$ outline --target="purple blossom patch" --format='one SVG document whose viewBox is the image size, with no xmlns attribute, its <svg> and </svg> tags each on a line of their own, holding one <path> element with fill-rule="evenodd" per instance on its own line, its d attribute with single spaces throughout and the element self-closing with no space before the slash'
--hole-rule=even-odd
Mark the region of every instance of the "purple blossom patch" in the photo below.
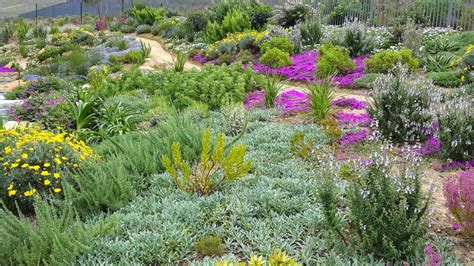
<svg viewBox="0 0 474 266">
<path fill-rule="evenodd" d="M 362 110 L 366 108 L 367 106 L 367 102 L 363 101 L 360 101 L 354 98 L 340 98 L 332 101 L 332 104 L 341 107 L 348 108 L 351 110 L 356 110 L 354 109 L 361 110 Z"/>
<path fill-rule="evenodd" d="M 369 131 L 369 130 L 364 128 L 358 131 L 348 132 L 343 136 L 339 138 L 339 141 L 342 149 L 350 146 L 356 145 L 365 141 L 370 132 Z"/>
<path fill-rule="evenodd" d="M 360 114 L 355 114 L 349 113 L 339 112 L 337 113 L 336 114 L 336 119 L 338 123 L 338 124 L 343 125 L 356 126 L 360 126 L 364 127 L 369 126 L 372 122 L 373 120 L 371 116 L 366 113 Z"/>
<path fill-rule="evenodd" d="M 284 114 L 295 114 L 301 112 L 307 112 L 311 110 L 311 100 L 306 93 L 300 91 L 294 90 L 288 90 L 279 95 L 275 100 L 275 105 L 280 106 Z"/>
<path fill-rule="evenodd" d="M 0 73 L 10 73 L 17 72 L 16 70 L 9 68 L 5 67 L 4 65 L 0 65 Z"/>
<path fill-rule="evenodd" d="M 254 92 L 249 92 L 244 102 L 245 105 L 247 110 L 255 108 L 260 109 L 264 109 L 265 107 L 265 93 L 262 91 L 252 91 Z"/>
</svg>

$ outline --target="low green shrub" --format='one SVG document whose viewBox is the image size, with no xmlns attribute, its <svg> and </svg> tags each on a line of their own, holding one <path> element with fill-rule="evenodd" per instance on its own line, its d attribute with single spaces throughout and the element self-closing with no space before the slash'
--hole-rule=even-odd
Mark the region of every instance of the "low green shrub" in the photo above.
<svg viewBox="0 0 474 266">
<path fill-rule="evenodd" d="M 388 50 L 384 50 L 377 53 L 370 58 L 366 59 L 365 62 L 368 72 L 375 73 L 386 73 L 395 67 L 398 62 L 400 62 L 404 65 L 411 71 L 415 71 L 419 66 L 419 61 L 415 58 L 413 58 L 411 50 L 407 49 L 403 49 L 399 51 Z"/>
<path fill-rule="evenodd" d="M 425 67 L 427 72 L 446 72 L 450 70 L 452 68 L 452 64 L 455 59 L 453 55 L 448 53 L 438 53 L 440 54 L 432 55 L 426 55 L 428 56 L 422 58 L 421 61 L 422 65 Z"/>
<path fill-rule="evenodd" d="M 260 30 L 261 29 L 265 26 L 272 15 L 272 9 L 268 4 L 264 3 L 260 3 L 256 1 L 252 1 L 250 6 L 249 15 L 251 24 L 251 28 L 254 29 Z"/>
<path fill-rule="evenodd" d="M 267 50 L 265 54 L 263 54 L 260 58 L 260 63 L 269 66 L 273 68 L 278 68 L 292 64 L 292 61 L 290 57 L 289 53 L 280 50 L 280 49 L 276 48 L 272 48 L 268 50 Z"/>
<path fill-rule="evenodd" d="M 149 25 L 143 24 L 145 25 L 139 25 L 136 29 L 136 33 L 139 34 L 151 33 L 151 29 L 152 30 L 150 25 Z"/>
<path fill-rule="evenodd" d="M 301 33 L 302 43 L 303 45 L 312 46 L 319 44 L 323 34 L 320 21 L 316 18 L 310 18 L 303 22 L 304 23 L 299 24 L 299 29 Z"/>
<path fill-rule="evenodd" d="M 17 216 L 11 212 L 0 209 L 0 236 L 2 240 L 0 243 L 0 259 L 5 263 L 15 265 L 35 265 L 41 263 L 48 265 L 56 265 L 73 264 L 79 255 L 92 251 L 91 242 L 96 238 L 100 236 L 110 234 L 115 230 L 116 222 L 112 220 L 108 222 L 102 219 L 94 223 L 82 223 L 77 216 L 75 210 L 70 206 L 67 203 L 60 207 L 51 205 L 44 201 L 38 200 L 35 205 L 35 211 L 36 215 L 33 223 L 30 217 L 26 217 L 22 215 Z"/>
<path fill-rule="evenodd" d="M 186 22 L 189 29 L 194 33 L 205 31 L 209 21 L 209 14 L 205 11 L 198 10 L 194 10 L 187 13 L 186 17 L 187 21 Z"/>
<path fill-rule="evenodd" d="M 48 59 L 62 55 L 64 53 L 77 49 L 77 46 L 71 44 L 67 44 L 57 47 L 51 47 L 47 48 L 41 52 L 36 56 L 39 61 L 42 62 Z"/>
<path fill-rule="evenodd" d="M 368 73 L 363 76 L 363 77 L 355 79 L 355 89 L 369 89 L 369 90 L 373 88 L 375 80 L 380 76 L 380 74 L 374 73 Z"/>
<path fill-rule="evenodd" d="M 319 50 L 319 55 L 317 63 L 317 75 L 320 77 L 327 77 L 333 75 L 338 75 L 343 74 L 349 71 L 355 67 L 355 63 L 351 59 L 347 50 L 339 46 L 336 46 L 330 43 L 321 46 Z"/>
<path fill-rule="evenodd" d="M 450 88 L 459 87 L 462 85 L 461 78 L 462 74 L 461 71 L 449 71 L 445 72 L 435 72 L 427 73 L 427 78 L 432 80 L 434 84 L 439 86 L 444 87 Z"/>
<path fill-rule="evenodd" d="M 290 39 L 282 37 L 274 37 L 276 38 L 271 38 L 271 39 L 262 43 L 261 46 L 260 50 L 261 54 L 265 54 L 268 51 L 274 48 L 278 48 L 278 49 L 291 55 L 294 53 L 294 46 L 291 41 Z"/>
<path fill-rule="evenodd" d="M 209 237 L 204 237 L 198 240 L 194 246 L 194 250 L 198 253 L 204 256 L 218 256 L 223 254 L 225 249 L 225 248 L 220 238 L 215 236 L 207 236 Z"/>
<path fill-rule="evenodd" d="M 226 183 L 236 180 L 246 174 L 251 169 L 251 162 L 245 161 L 246 145 L 240 145 L 232 147 L 226 155 L 225 148 L 225 137 L 223 133 L 218 134 L 215 144 L 211 151 L 211 131 L 208 129 L 203 132 L 202 143 L 201 157 L 199 162 L 192 166 L 183 160 L 180 144 L 175 141 L 172 146 L 172 159 L 167 155 L 162 156 L 162 162 L 164 167 L 173 179 L 173 181 L 179 190 L 193 194 L 201 195 L 208 195 Z"/>
<path fill-rule="evenodd" d="M 130 11 L 130 15 L 134 18 L 140 23 L 138 24 L 143 24 L 152 25 L 158 20 L 164 19 L 165 15 L 165 11 L 166 12 L 164 8 L 156 8 L 148 6 L 143 7 L 145 8 L 140 8 L 140 9 L 133 7 Z"/>
<path fill-rule="evenodd" d="M 241 50 L 238 54 L 236 60 L 236 62 L 243 64 L 251 63 L 254 61 L 254 57 L 251 51 L 245 50 Z"/>
</svg>

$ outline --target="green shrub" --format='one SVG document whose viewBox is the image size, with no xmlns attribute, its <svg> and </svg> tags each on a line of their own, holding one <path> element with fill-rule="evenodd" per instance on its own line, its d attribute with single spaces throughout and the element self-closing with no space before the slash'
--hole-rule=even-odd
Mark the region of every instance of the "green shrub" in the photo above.
<svg viewBox="0 0 474 266">
<path fill-rule="evenodd" d="M 438 115 L 439 132 L 438 136 L 441 146 L 441 153 L 442 158 L 458 161 L 463 161 L 472 159 L 474 149 L 473 145 L 474 131 L 471 129 L 474 122 L 474 118 L 472 102 L 470 96 L 455 95 L 455 98 L 445 103 L 444 108 L 440 109 Z"/>
<path fill-rule="evenodd" d="M 20 44 L 24 41 L 29 30 L 29 26 L 28 23 L 27 23 L 22 20 L 21 20 L 16 23 L 14 28 L 15 30 L 15 36 L 17 37 L 18 41 Z"/>
<path fill-rule="evenodd" d="M 208 24 L 206 28 L 205 37 L 205 38 L 208 43 L 212 43 L 221 40 L 225 35 L 223 29 L 219 23 L 215 22 L 208 22 Z"/>
<path fill-rule="evenodd" d="M 357 22 L 353 22 L 346 26 L 346 32 L 344 38 L 344 45 L 349 51 L 350 57 L 354 57 L 369 53 L 373 50 L 373 45 L 367 37 L 366 34 L 366 27 L 362 24 Z"/>
<path fill-rule="evenodd" d="M 64 53 L 77 49 L 76 45 L 68 44 L 57 47 L 53 47 L 47 48 L 45 49 L 36 56 L 39 61 L 42 62 L 48 59 L 56 57 L 61 55 Z"/>
<path fill-rule="evenodd" d="M 361 254 L 372 254 L 375 258 L 390 261 L 407 260 L 417 256 L 424 245 L 424 237 L 427 230 L 427 215 L 429 200 L 422 194 L 420 173 L 413 167 L 404 167 L 398 172 L 393 171 L 394 160 L 384 154 L 381 158 L 379 153 L 370 166 L 359 170 L 357 181 L 349 182 L 347 197 L 347 222 L 341 220 L 341 216 L 338 212 L 339 206 L 336 184 L 331 179 L 327 180 L 321 188 L 319 194 L 319 199 L 322 205 L 326 224 L 333 232 L 339 236 L 348 249 L 352 249 Z"/>
<path fill-rule="evenodd" d="M 392 140 L 393 142 L 401 144 L 406 143 L 414 143 L 426 139 L 428 133 L 426 129 L 431 127 L 432 118 L 428 111 L 431 107 L 433 98 L 429 93 L 434 90 L 432 85 L 424 79 L 413 79 L 406 73 L 406 69 L 399 71 L 395 77 L 391 75 L 382 76 L 375 81 L 375 85 L 372 91 L 372 99 L 367 110 L 370 115 L 378 122 L 378 129 L 383 136 Z"/>
<path fill-rule="evenodd" d="M 251 25 L 252 28 L 258 30 L 262 29 L 266 24 L 268 20 L 272 15 L 272 8 L 268 5 L 264 3 L 260 3 L 256 1 L 252 1 L 250 7 L 249 14 Z"/>
<path fill-rule="evenodd" d="M 126 25 L 121 25 L 120 28 L 120 32 L 126 34 L 127 34 L 135 32 L 135 27 L 133 25 L 129 25 L 125 24 Z"/>
<path fill-rule="evenodd" d="M 265 103 L 267 108 L 271 108 L 274 107 L 276 97 L 277 97 L 279 93 L 283 90 L 284 84 L 282 80 L 281 76 L 277 75 L 267 76 L 263 83 L 263 88 L 265 95 Z"/>
<path fill-rule="evenodd" d="M 272 48 L 268 50 L 267 50 L 265 54 L 263 54 L 260 58 L 260 63 L 269 66 L 273 68 L 278 68 L 292 64 L 292 61 L 289 54 L 277 48 Z"/>
<path fill-rule="evenodd" d="M 233 55 L 224 53 L 224 54 L 219 55 L 218 60 L 218 65 L 229 65 L 233 62 L 234 58 L 234 56 Z"/>
<path fill-rule="evenodd" d="M 17 99 L 23 99 L 27 98 L 33 94 L 42 93 L 50 93 L 51 91 L 58 92 L 68 89 L 68 85 L 62 80 L 58 78 L 52 77 L 44 77 L 30 82 L 23 86 L 18 86 L 12 91 L 4 94 L 5 98 L 10 100 Z"/>
<path fill-rule="evenodd" d="M 254 36 L 248 35 L 241 38 L 240 39 L 237 45 L 237 47 L 241 50 L 256 50 L 257 46 L 256 45 Z"/>
<path fill-rule="evenodd" d="M 443 87 L 451 88 L 455 87 L 459 87 L 462 85 L 461 80 L 461 75 L 462 75 L 461 71 L 449 71 L 447 72 L 435 72 L 427 73 L 427 78 L 432 80 L 434 84 Z"/>
<path fill-rule="evenodd" d="M 162 156 L 162 162 L 164 167 L 172 178 L 179 190 L 193 194 L 202 195 L 207 195 L 211 193 L 222 185 L 235 180 L 246 174 L 251 169 L 251 162 L 245 160 L 246 146 L 242 144 L 231 148 L 227 154 L 225 151 L 225 137 L 223 133 L 218 134 L 215 144 L 211 151 L 211 131 L 208 129 L 203 132 L 202 143 L 201 157 L 199 162 L 192 166 L 183 160 L 179 142 L 174 142 L 171 149 L 172 159 L 167 155 Z"/>
<path fill-rule="evenodd" d="M 411 50 L 407 49 L 403 49 L 399 51 L 385 50 L 377 53 L 370 58 L 366 59 L 365 61 L 368 72 L 377 73 L 386 73 L 396 66 L 397 63 L 400 62 L 408 67 L 409 71 L 415 71 L 419 67 L 419 63 L 417 59 L 413 58 Z"/>
<path fill-rule="evenodd" d="M 347 50 L 339 46 L 334 45 L 329 43 L 321 46 L 319 50 L 319 55 L 317 63 L 317 75 L 320 77 L 327 77 L 333 75 L 338 75 L 343 74 L 355 67 L 355 63 L 351 59 Z"/>
<path fill-rule="evenodd" d="M 5 263 L 13 265 L 36 265 L 41 263 L 47 265 L 56 265 L 73 264 L 79 255 L 92 251 L 91 242 L 99 236 L 109 234 L 115 229 L 115 221 L 107 222 L 100 220 L 98 222 L 86 224 L 81 222 L 74 209 L 66 203 L 60 207 L 50 205 L 44 201 L 38 200 L 35 205 L 35 211 L 36 215 L 33 223 L 30 217 L 26 217 L 22 215 L 18 216 L 8 211 L 0 210 L 0 236 L 2 240 L 0 243 L 0 259 Z"/>
<path fill-rule="evenodd" d="M 6 26 L 3 26 L 0 32 L 0 37 L 2 42 L 4 43 L 8 43 L 10 39 L 14 36 L 14 32 L 12 28 L 8 25 L 4 25 Z"/>
<path fill-rule="evenodd" d="M 363 77 L 355 79 L 355 89 L 371 89 L 374 87 L 374 83 L 376 79 L 380 76 L 380 74 L 372 73 L 367 73 L 369 74 L 365 74 Z"/>
<path fill-rule="evenodd" d="M 303 1 L 295 1 L 281 6 L 275 11 L 276 15 L 273 17 L 277 20 L 278 24 L 284 27 L 289 28 L 294 26 L 301 22 L 305 21 L 307 17 L 311 15 L 312 11 L 311 6 L 303 3 Z"/>
<path fill-rule="evenodd" d="M 143 24 L 145 25 L 139 25 L 136 29 L 136 33 L 139 34 L 151 33 L 151 26 L 149 25 Z"/>
<path fill-rule="evenodd" d="M 245 64 L 253 62 L 254 58 L 252 52 L 247 50 L 241 50 L 237 56 L 236 61 L 237 62 L 243 64 Z"/>
<path fill-rule="evenodd" d="M 251 24 L 247 15 L 238 10 L 233 11 L 228 13 L 223 19 L 222 23 L 214 22 L 208 22 L 207 28 L 205 36 L 207 41 L 211 43 L 222 39 L 229 33 L 243 32 L 246 30 L 251 28 Z"/>
<path fill-rule="evenodd" d="M 187 20 L 186 22 L 189 29 L 194 33 L 200 32 L 205 30 L 208 24 L 209 20 L 209 15 L 206 11 L 194 10 L 187 13 Z"/>
<path fill-rule="evenodd" d="M 319 44 L 323 34 L 320 21 L 316 18 L 310 18 L 303 22 L 304 23 L 299 24 L 299 28 L 301 33 L 302 43 L 303 45 L 312 46 Z"/>
<path fill-rule="evenodd" d="M 229 103 L 221 106 L 220 111 L 222 119 L 219 122 L 219 129 L 225 133 L 226 135 L 235 136 L 243 132 L 245 129 L 247 122 L 245 108 L 242 103 Z"/>
<path fill-rule="evenodd" d="M 281 37 L 276 37 L 262 43 L 260 51 L 262 55 L 263 54 L 264 54 L 271 49 L 276 48 L 291 55 L 294 53 L 294 47 L 290 39 Z"/>
<path fill-rule="evenodd" d="M 143 24 L 152 25 L 158 20 L 164 19 L 165 15 L 165 11 L 166 12 L 164 8 L 156 8 L 147 6 L 139 9 L 134 7 L 130 10 L 130 15 L 136 19 L 140 23 L 138 24 Z"/>
<path fill-rule="evenodd" d="M 224 245 L 222 243 L 221 239 L 215 236 L 207 236 L 209 237 L 204 237 L 198 240 L 194 246 L 194 250 L 198 253 L 204 256 L 218 256 L 223 254 L 225 249 Z"/>
<path fill-rule="evenodd" d="M 217 45 L 216 49 L 218 53 L 218 54 L 222 55 L 223 54 L 233 55 L 235 54 L 237 50 L 235 44 L 232 42 L 221 42 Z"/>
</svg>

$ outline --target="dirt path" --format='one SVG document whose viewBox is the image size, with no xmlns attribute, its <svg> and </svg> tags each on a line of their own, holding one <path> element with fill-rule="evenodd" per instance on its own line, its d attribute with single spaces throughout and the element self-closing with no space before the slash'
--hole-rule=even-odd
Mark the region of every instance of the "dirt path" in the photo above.
<svg viewBox="0 0 474 266">
<path fill-rule="evenodd" d="M 146 70 L 151 70 L 155 68 L 169 68 L 174 65 L 173 60 L 174 56 L 169 52 L 164 49 L 160 42 L 154 40 L 152 35 L 144 34 L 146 35 L 135 36 L 135 38 L 143 42 L 148 45 L 150 45 L 151 49 L 150 57 L 146 59 L 146 61 L 141 67 L 141 69 Z M 195 65 L 189 61 L 184 65 L 185 69 L 199 69 L 199 66 Z"/>
</svg>

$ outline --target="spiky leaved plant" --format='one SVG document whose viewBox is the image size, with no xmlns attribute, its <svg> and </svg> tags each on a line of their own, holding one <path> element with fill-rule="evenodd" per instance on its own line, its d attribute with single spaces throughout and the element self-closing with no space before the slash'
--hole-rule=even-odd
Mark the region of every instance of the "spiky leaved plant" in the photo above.
<svg viewBox="0 0 474 266">
<path fill-rule="evenodd" d="M 211 133 L 210 129 L 206 129 L 203 134 L 202 141 L 202 148 L 200 162 L 195 162 L 192 167 L 182 159 L 180 144 L 175 141 L 172 145 L 172 156 L 171 160 L 166 154 L 162 158 L 162 163 L 166 170 L 172 177 L 174 182 L 179 189 L 186 192 L 199 195 L 207 195 L 211 193 L 221 185 L 227 182 L 236 180 L 246 174 L 251 169 L 251 161 L 245 161 L 246 145 L 240 145 L 232 147 L 226 156 L 225 151 L 225 137 L 223 133 L 218 134 L 214 147 L 212 150 Z"/>
<path fill-rule="evenodd" d="M 263 87 L 265 94 L 265 101 L 266 107 L 270 108 L 274 106 L 275 102 L 275 99 L 279 93 L 283 90 L 284 84 L 282 80 L 280 75 L 273 75 L 268 77 L 264 80 Z"/>
<path fill-rule="evenodd" d="M 307 89 L 309 93 L 309 97 L 311 98 L 311 105 L 313 114 L 315 119 L 320 120 L 326 119 L 332 107 L 331 103 L 335 96 L 333 90 L 331 83 L 331 78 L 327 78 L 322 81 L 308 86 Z"/>
</svg>

